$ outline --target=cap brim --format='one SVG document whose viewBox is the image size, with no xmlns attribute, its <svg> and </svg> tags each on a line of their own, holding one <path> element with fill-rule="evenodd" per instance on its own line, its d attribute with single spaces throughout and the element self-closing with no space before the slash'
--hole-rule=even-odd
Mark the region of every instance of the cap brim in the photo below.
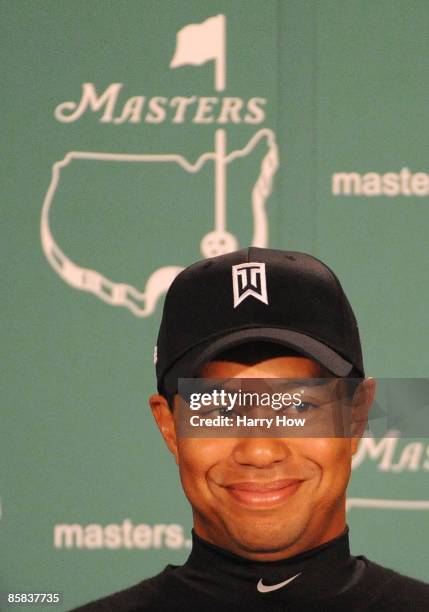
<svg viewBox="0 0 429 612">
<path fill-rule="evenodd" d="M 347 361 L 330 347 L 315 339 L 299 332 L 278 328 L 250 328 L 232 332 L 217 339 L 198 345 L 189 351 L 175 362 L 165 375 L 163 379 L 163 390 L 171 394 L 177 392 L 177 382 L 179 378 L 187 378 L 195 376 L 203 365 L 212 360 L 223 351 L 251 341 L 262 341 L 275 343 L 296 350 L 304 356 L 313 359 L 326 368 L 336 376 L 341 377 L 347 376 L 353 368 L 353 364 Z"/>
</svg>

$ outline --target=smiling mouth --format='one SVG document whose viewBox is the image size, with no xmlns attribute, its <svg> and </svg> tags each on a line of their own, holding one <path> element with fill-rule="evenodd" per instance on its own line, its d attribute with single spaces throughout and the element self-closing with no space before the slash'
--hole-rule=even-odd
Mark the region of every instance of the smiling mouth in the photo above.
<svg viewBox="0 0 429 612">
<path fill-rule="evenodd" d="M 294 494 L 299 488 L 304 481 L 300 479 L 284 479 L 266 483 L 248 482 L 234 483 L 225 487 L 228 492 L 234 500 L 247 506 L 266 508 L 267 507 L 274 506 L 281 503 Z"/>
</svg>

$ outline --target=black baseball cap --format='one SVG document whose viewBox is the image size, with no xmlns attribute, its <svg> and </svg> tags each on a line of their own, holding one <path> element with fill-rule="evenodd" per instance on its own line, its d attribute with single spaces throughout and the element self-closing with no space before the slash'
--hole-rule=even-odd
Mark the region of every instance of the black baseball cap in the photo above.
<svg viewBox="0 0 429 612">
<path fill-rule="evenodd" d="M 163 394 L 177 393 L 178 378 L 196 377 L 201 366 L 226 350 L 248 342 L 262 341 L 282 345 L 315 360 L 339 378 L 347 376 L 365 377 L 359 331 L 353 311 L 337 277 L 329 267 L 311 255 L 298 252 L 249 247 L 241 250 L 196 262 L 181 272 L 175 279 L 167 292 L 155 352 L 158 391 Z"/>
</svg>

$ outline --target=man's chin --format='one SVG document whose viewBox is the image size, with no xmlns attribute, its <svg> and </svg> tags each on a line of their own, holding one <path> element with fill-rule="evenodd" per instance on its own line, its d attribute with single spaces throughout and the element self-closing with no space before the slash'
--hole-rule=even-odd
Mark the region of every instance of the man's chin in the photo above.
<svg viewBox="0 0 429 612">
<path fill-rule="evenodd" d="M 293 548 L 305 530 L 305 525 L 275 525 L 259 524 L 256 522 L 249 526 L 238 525 L 230 526 L 228 530 L 231 544 L 233 544 L 237 554 L 251 558 L 256 558 L 260 556 L 265 556 L 269 561 L 269 557 L 278 558 L 290 556 L 287 551 Z"/>
</svg>

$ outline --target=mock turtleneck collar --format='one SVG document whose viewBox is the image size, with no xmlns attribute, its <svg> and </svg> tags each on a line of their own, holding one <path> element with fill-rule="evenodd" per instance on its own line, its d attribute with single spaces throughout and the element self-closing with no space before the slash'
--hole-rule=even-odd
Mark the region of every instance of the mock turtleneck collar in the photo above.
<svg viewBox="0 0 429 612">
<path fill-rule="evenodd" d="M 213 544 L 202 538 L 192 529 L 192 551 L 187 563 L 195 566 L 217 558 L 224 564 L 241 565 L 245 567 L 260 566 L 273 568 L 277 566 L 283 567 L 290 566 L 300 562 L 318 559 L 323 556 L 325 561 L 344 563 L 350 557 L 349 540 L 348 534 L 350 529 L 346 526 L 344 532 L 339 536 L 314 548 L 302 552 L 291 557 L 274 561 L 261 561 L 253 560 L 243 557 L 223 548 Z"/>
<path fill-rule="evenodd" d="M 182 568 L 190 578 L 210 584 L 212 589 L 223 588 L 228 585 L 231 590 L 256 597 L 263 593 L 264 598 L 273 601 L 313 601 L 319 599 L 328 598 L 345 590 L 349 584 L 353 583 L 361 569 L 357 560 L 350 556 L 348 526 L 340 536 L 314 548 L 285 559 L 265 562 L 247 559 L 210 543 L 201 538 L 193 531 L 192 534 L 193 548 L 188 560 Z M 297 576 L 282 587 L 268 590 L 263 588 L 283 583 L 294 576 Z"/>
</svg>

